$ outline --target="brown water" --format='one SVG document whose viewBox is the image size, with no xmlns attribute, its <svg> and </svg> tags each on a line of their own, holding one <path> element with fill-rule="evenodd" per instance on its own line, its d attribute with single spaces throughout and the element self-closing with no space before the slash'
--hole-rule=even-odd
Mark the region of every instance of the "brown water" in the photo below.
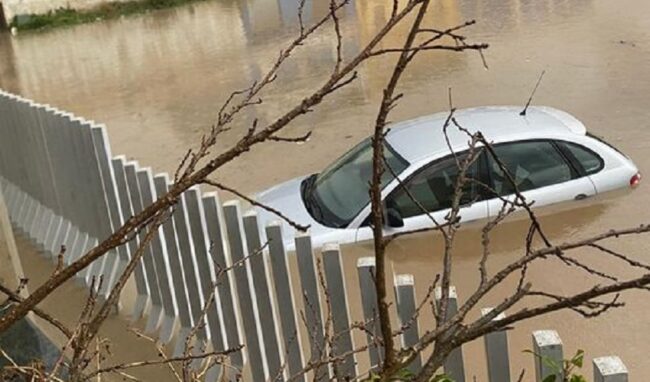
<svg viewBox="0 0 650 382">
<path fill-rule="evenodd" d="M 289 10 L 294 1 L 254 0 L 226 0 L 202 3 L 146 15 L 11 38 L 7 33 L 0 34 L 0 87 L 108 124 L 114 154 L 123 153 L 158 171 L 172 171 L 183 154 L 209 126 L 220 104 L 233 89 L 241 88 L 260 76 L 295 32 L 295 20 Z M 523 104 L 542 69 L 547 71 L 534 103 L 559 107 L 577 116 L 596 134 L 602 135 L 632 157 L 642 171 L 650 168 L 650 139 L 648 101 L 650 77 L 650 2 L 639 0 L 518 0 L 468 1 L 442 0 L 436 1 L 426 23 L 442 28 L 475 18 L 479 23 L 467 32 L 473 39 L 491 44 L 486 56 L 490 69 L 485 71 L 477 55 L 442 53 L 424 55 L 412 65 L 401 86 L 406 96 L 394 113 L 393 121 L 447 109 L 447 88 L 452 87 L 457 108 L 489 104 Z M 370 132 L 377 101 L 386 79 L 388 61 L 378 60 L 362 67 L 361 80 L 291 127 L 291 133 L 314 129 L 313 139 L 303 145 L 270 144 L 258 148 L 221 170 L 216 177 L 249 193 L 292 177 L 317 171 Z M 641 380 L 650 373 L 646 355 L 650 349 L 650 300 L 646 293 L 626 293 L 628 307 L 587 322 L 572 314 L 560 313 L 519 325 L 510 338 L 517 369 L 532 365 L 519 351 L 530 347 L 530 329 L 556 328 L 564 339 L 568 354 L 580 346 L 591 356 L 618 353 L 632 370 L 632 379 Z M 650 218 L 648 188 L 644 185 L 631 195 L 543 218 L 546 228 L 557 242 L 583 237 L 609 228 L 640 224 Z M 275 87 L 266 94 L 266 103 L 246 116 L 268 121 L 323 80 L 334 60 L 335 46 L 328 31 L 312 42 L 285 67 Z M 439 239 L 421 236 L 400 241 L 391 250 L 391 265 L 398 272 L 414 273 L 420 295 L 440 268 Z M 386 0 L 357 1 L 344 18 L 345 52 L 355 52 L 390 15 Z M 588 277 L 547 260 L 530 271 L 536 287 L 567 294 L 589 285 Z M 456 251 L 455 280 L 461 299 L 476 287 L 479 249 L 477 233 L 465 232 Z M 490 267 L 493 271 L 518 255 L 526 227 L 514 222 L 503 225 L 496 234 Z M 635 258 L 647 259 L 650 240 L 634 236 L 611 245 Z M 593 264 L 628 278 L 633 273 L 597 254 L 582 252 L 575 256 L 588 256 Z M 351 286 L 356 282 L 355 257 L 369 252 L 366 247 L 347 249 L 345 258 Z M 467 346 L 472 362 L 471 372 L 483 376 L 484 364 L 479 355 L 482 342 Z M 315 0 L 307 14 L 312 19 L 327 9 L 327 2 Z M 498 291 L 485 303 L 497 303 L 505 291 Z M 399 34 L 388 39 L 386 46 L 399 43 Z M 221 145 L 231 143 L 235 137 L 225 137 Z"/>
</svg>

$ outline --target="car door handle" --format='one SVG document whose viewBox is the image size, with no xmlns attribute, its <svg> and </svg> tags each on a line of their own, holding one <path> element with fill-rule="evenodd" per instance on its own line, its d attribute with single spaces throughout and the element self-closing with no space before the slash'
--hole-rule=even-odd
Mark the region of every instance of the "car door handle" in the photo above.
<svg viewBox="0 0 650 382">
<path fill-rule="evenodd" d="M 582 193 L 577 195 L 573 198 L 576 200 L 583 200 L 589 197 L 587 196 L 589 195 L 583 194 Z"/>
</svg>

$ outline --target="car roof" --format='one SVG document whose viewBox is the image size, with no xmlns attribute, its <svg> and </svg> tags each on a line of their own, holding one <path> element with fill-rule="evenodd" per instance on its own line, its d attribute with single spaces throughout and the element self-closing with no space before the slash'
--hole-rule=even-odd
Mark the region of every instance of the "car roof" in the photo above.
<svg viewBox="0 0 650 382">
<path fill-rule="evenodd" d="M 565 112 L 551 107 L 539 106 L 529 107 L 525 116 L 520 116 L 522 106 L 488 106 L 456 110 L 453 116 L 462 127 L 472 133 L 480 131 L 487 140 L 495 143 L 540 138 L 548 138 L 575 135 L 583 135 L 587 132 L 585 126 L 576 118 Z M 443 131 L 443 127 L 449 115 L 449 111 L 438 113 L 398 123 L 392 124 L 386 138 L 387 142 L 405 159 L 411 163 L 428 158 L 441 156 L 450 153 L 449 147 Z M 449 142 L 454 151 L 461 151 L 468 148 L 469 136 L 451 124 L 447 129 L 447 134 Z"/>
</svg>

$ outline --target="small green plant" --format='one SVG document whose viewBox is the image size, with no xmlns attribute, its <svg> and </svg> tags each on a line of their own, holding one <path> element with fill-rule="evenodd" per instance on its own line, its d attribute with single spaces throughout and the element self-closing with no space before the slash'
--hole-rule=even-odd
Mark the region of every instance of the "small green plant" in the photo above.
<svg viewBox="0 0 650 382">
<path fill-rule="evenodd" d="M 524 352 L 532 354 L 539 359 L 555 373 L 544 378 L 543 382 L 587 382 L 586 378 L 575 371 L 582 368 L 584 361 L 584 350 L 578 349 L 572 358 L 559 361 L 538 354 L 530 350 L 525 350 Z M 558 381 L 558 375 L 562 375 L 562 381 Z"/>
</svg>

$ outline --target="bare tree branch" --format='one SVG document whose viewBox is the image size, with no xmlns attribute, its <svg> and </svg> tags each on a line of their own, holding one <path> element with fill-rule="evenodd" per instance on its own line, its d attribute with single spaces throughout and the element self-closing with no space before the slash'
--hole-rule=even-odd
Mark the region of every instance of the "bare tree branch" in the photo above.
<svg viewBox="0 0 650 382">
<path fill-rule="evenodd" d="M 375 285 L 379 318 L 379 323 L 384 343 L 384 359 L 383 370 L 386 376 L 392 375 L 399 366 L 395 351 L 389 312 L 386 297 L 387 293 L 386 288 L 385 252 L 386 244 L 383 237 L 384 222 L 383 217 L 383 209 L 381 191 L 382 178 L 384 171 L 384 131 L 389 113 L 395 101 L 394 94 L 399 81 L 409 62 L 408 50 L 414 45 L 416 36 L 429 5 L 429 0 L 424 0 L 419 8 L 415 19 L 404 43 L 404 49 L 395 65 L 389 81 L 383 92 L 382 102 L 376 118 L 374 134 L 372 139 L 373 157 L 373 171 L 370 189 L 372 227 L 374 239 L 375 261 L 376 270 Z"/>
<path fill-rule="evenodd" d="M 304 135 L 290 138 L 284 137 L 271 136 L 269 139 L 271 141 L 281 142 L 296 143 L 303 143 L 307 141 L 308 141 L 312 134 L 312 131 L 310 131 Z"/>
<path fill-rule="evenodd" d="M 55 318 L 50 315 L 41 309 L 36 307 L 32 310 L 36 315 L 49 323 L 56 328 L 68 338 L 72 336 L 71 330 L 66 327 L 62 322 Z M 1 292 L 8 296 L 9 301 L 12 301 L 17 303 L 21 303 L 24 299 L 19 295 L 4 285 L 0 283 L 0 292 Z"/>
</svg>

